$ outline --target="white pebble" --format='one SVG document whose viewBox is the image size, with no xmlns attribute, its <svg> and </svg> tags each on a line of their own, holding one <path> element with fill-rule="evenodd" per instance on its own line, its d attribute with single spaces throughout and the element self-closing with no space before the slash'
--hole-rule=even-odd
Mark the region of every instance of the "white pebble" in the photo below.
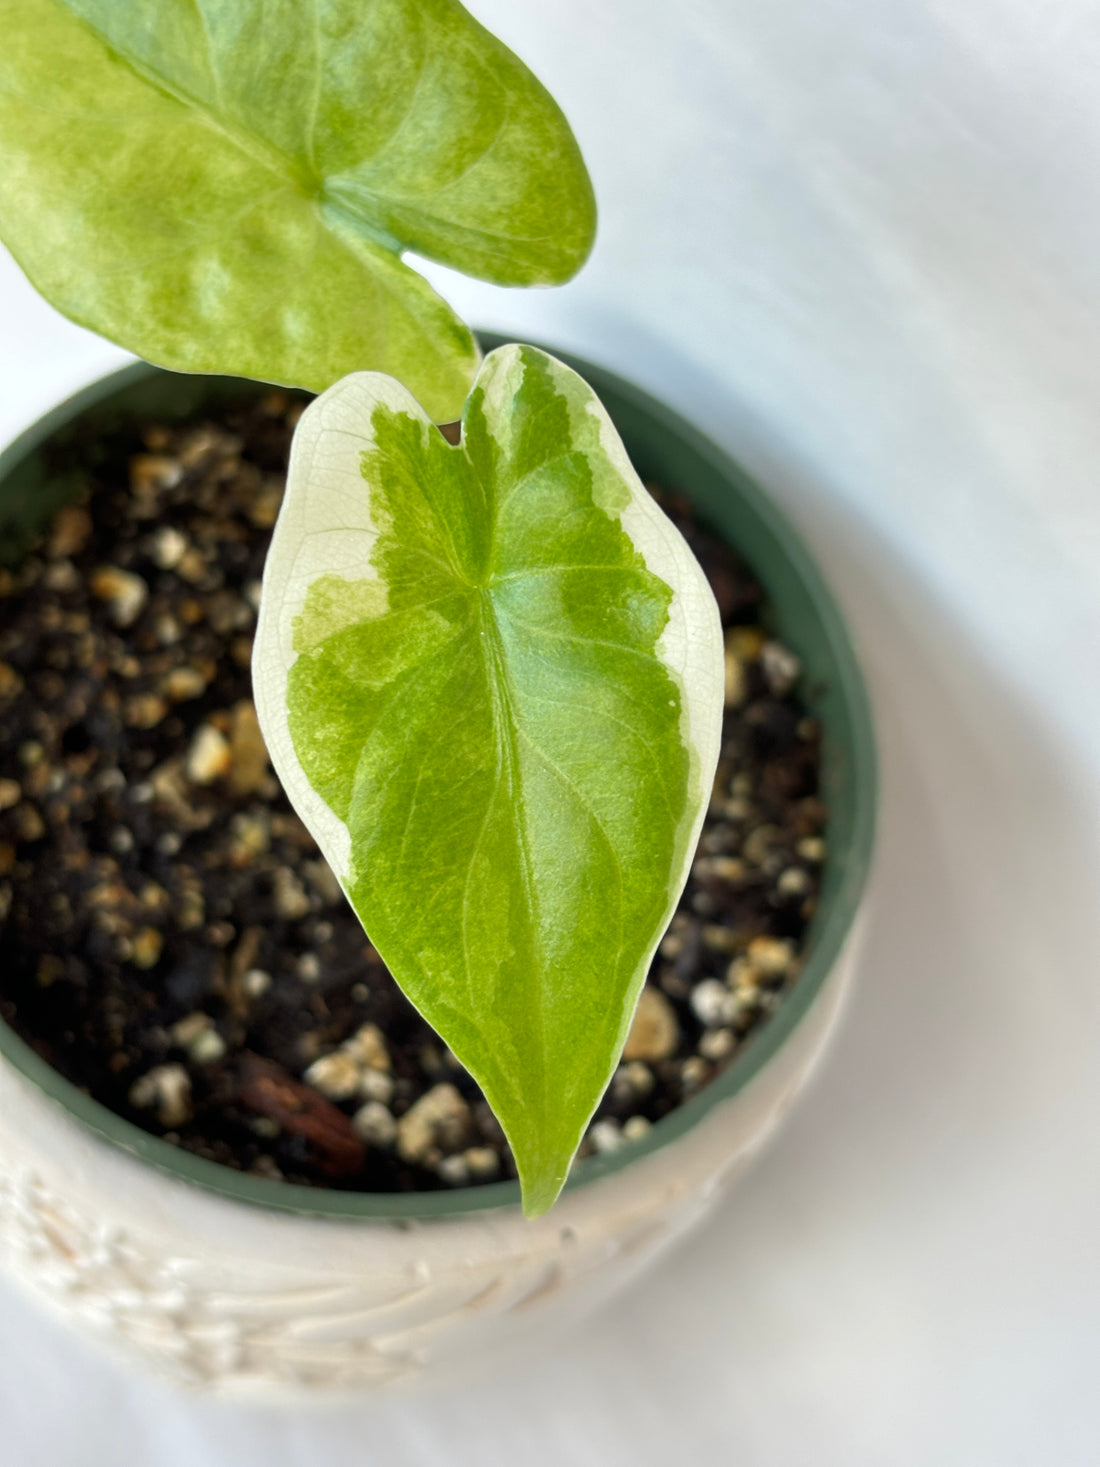
<svg viewBox="0 0 1100 1467">
<path fill-rule="evenodd" d="M 500 1168 L 500 1159 L 498 1154 L 493 1148 L 486 1146 L 468 1148 L 462 1155 L 471 1178 L 485 1180 L 498 1175 Z"/>
<path fill-rule="evenodd" d="M 304 1078 L 307 1083 L 331 1100 L 345 1100 L 358 1093 L 360 1082 L 360 1069 L 352 1057 L 343 1051 L 337 1051 L 320 1057 L 306 1070 Z"/>
<path fill-rule="evenodd" d="M 372 1099 L 357 1110 L 352 1120 L 353 1128 L 360 1139 L 370 1144 L 386 1148 L 391 1147 L 397 1136 L 397 1122 L 386 1105 L 380 1101 Z"/>
<path fill-rule="evenodd" d="M 242 988 L 246 996 L 257 999 L 270 989 L 273 980 L 271 974 L 258 968 L 248 970 L 242 977 Z"/>
<path fill-rule="evenodd" d="M 651 1122 L 643 1115 L 633 1115 L 627 1119 L 622 1129 L 623 1139 L 628 1142 L 634 1142 L 643 1139 L 651 1129 Z"/>
<path fill-rule="evenodd" d="M 608 1118 L 595 1122 L 588 1131 L 588 1138 L 598 1154 L 608 1154 L 618 1149 L 622 1143 L 623 1134 L 618 1122 L 612 1118 Z"/>
<path fill-rule="evenodd" d="M 614 1094 L 624 1099 L 632 1099 L 647 1096 L 652 1090 L 655 1084 L 653 1073 L 647 1065 L 639 1061 L 631 1061 L 621 1065 L 613 1078 Z"/>
<path fill-rule="evenodd" d="M 191 1080 L 185 1069 L 180 1064 L 166 1064 L 154 1068 L 136 1081 L 129 1092 L 130 1104 L 139 1109 L 155 1108 L 161 1125 L 168 1129 L 174 1129 L 191 1119 Z"/>
<path fill-rule="evenodd" d="M 385 1038 L 377 1025 L 369 1022 L 364 1024 L 344 1042 L 343 1049 L 350 1054 L 361 1068 L 382 1071 L 390 1071 L 391 1061 Z"/>
<path fill-rule="evenodd" d="M 185 774 L 194 784 L 207 785 L 229 773 L 231 762 L 230 746 L 223 734 L 211 724 L 204 722 L 197 731 L 193 739 L 185 761 Z"/>
<path fill-rule="evenodd" d="M 795 949 L 793 943 L 786 939 L 762 936 L 753 939 L 748 946 L 746 957 L 750 965 L 760 975 L 770 977 L 780 976 L 789 970 L 795 960 Z"/>
<path fill-rule="evenodd" d="M 158 529 L 154 538 L 153 556 L 159 568 L 165 570 L 172 569 L 178 564 L 188 547 L 187 539 L 177 528 L 165 526 Z"/>
<path fill-rule="evenodd" d="M 684 1089 L 689 1090 L 697 1088 L 706 1081 L 710 1074 L 710 1066 L 707 1061 L 698 1056 L 693 1056 L 685 1061 L 681 1069 L 681 1081 Z"/>
<path fill-rule="evenodd" d="M 383 1103 L 388 1105 L 394 1093 L 394 1080 L 390 1074 L 380 1069 L 368 1068 L 361 1071 L 360 1080 L 360 1094 L 366 1099 Z"/>
<path fill-rule="evenodd" d="M 172 1025 L 170 1032 L 174 1042 L 182 1048 L 187 1048 L 203 1033 L 212 1027 L 213 1021 L 209 1014 L 199 1011 L 195 1011 L 185 1016 Z"/>
<path fill-rule="evenodd" d="M 193 1062 L 200 1065 L 212 1064 L 224 1057 L 227 1048 L 225 1040 L 216 1029 L 210 1028 L 198 1035 L 188 1047 L 188 1052 Z"/>
<path fill-rule="evenodd" d="M 728 1028 L 709 1029 L 700 1039 L 698 1046 L 698 1053 L 707 1060 L 716 1063 L 726 1058 L 732 1051 L 734 1047 L 734 1037 L 732 1031 Z"/>
<path fill-rule="evenodd" d="M 90 583 L 93 595 L 107 603 L 112 619 L 117 627 L 126 628 L 132 625 L 140 613 L 148 597 L 148 586 L 140 576 L 113 566 L 104 566 L 93 572 Z"/>
<path fill-rule="evenodd" d="M 321 963 L 314 953 L 305 953 L 297 960 L 297 974 L 304 982 L 313 983 L 317 982 L 321 975 Z"/>
<path fill-rule="evenodd" d="M 776 886 L 778 893 L 784 896 L 797 896 L 806 894 L 810 887 L 810 881 L 808 875 L 801 867 L 789 867 L 781 872 L 777 881 Z"/>
<path fill-rule="evenodd" d="M 783 840 L 783 833 L 777 826 L 770 824 L 763 824 L 750 831 L 743 844 L 742 851 L 744 858 L 754 866 L 764 865 L 774 855 L 776 848 Z"/>
<path fill-rule="evenodd" d="M 154 623 L 154 631 L 159 642 L 165 646 L 173 645 L 180 640 L 183 634 L 183 630 L 179 622 L 171 614 L 163 613 L 156 617 Z"/>
<path fill-rule="evenodd" d="M 435 1086 L 420 1098 L 397 1122 L 397 1150 L 403 1160 L 414 1162 L 426 1160 L 434 1150 L 453 1151 L 460 1147 L 468 1129 L 470 1116 L 468 1104 L 452 1084 L 444 1083 Z"/>
<path fill-rule="evenodd" d="M 46 587 L 50 590 L 63 592 L 75 590 L 80 585 L 80 576 L 71 560 L 62 560 L 48 566 L 44 578 Z"/>
<path fill-rule="evenodd" d="M 778 697 L 782 697 L 792 689 L 801 674 L 801 664 L 798 657 L 780 643 L 774 640 L 765 643 L 761 651 L 760 660 L 765 679 L 772 693 Z"/>
<path fill-rule="evenodd" d="M 301 882 L 289 867 L 278 867 L 273 876 L 273 897 L 277 915 L 286 920 L 295 921 L 306 916 L 310 910 L 310 900 Z"/>
<path fill-rule="evenodd" d="M 731 953 L 737 950 L 743 940 L 737 930 L 717 923 L 703 925 L 703 941 L 712 952 Z"/>
<path fill-rule="evenodd" d="M 207 687 L 207 680 L 198 669 L 186 665 L 169 670 L 163 678 L 160 685 L 162 693 L 174 702 L 185 702 L 200 697 Z"/>
<path fill-rule="evenodd" d="M 468 1165 L 462 1153 L 443 1157 L 437 1165 L 436 1170 L 442 1180 L 453 1186 L 462 1186 L 468 1183 L 469 1179 Z"/>
<path fill-rule="evenodd" d="M 718 979 L 710 978 L 702 981 L 694 987 L 690 999 L 692 1008 L 701 1023 L 709 1028 L 731 1023 L 736 1011 L 736 1000 L 728 988 Z"/>
<path fill-rule="evenodd" d="M 743 998 L 748 994 L 754 993 L 759 987 L 760 975 L 744 955 L 733 958 L 726 972 L 726 983 Z"/>
</svg>

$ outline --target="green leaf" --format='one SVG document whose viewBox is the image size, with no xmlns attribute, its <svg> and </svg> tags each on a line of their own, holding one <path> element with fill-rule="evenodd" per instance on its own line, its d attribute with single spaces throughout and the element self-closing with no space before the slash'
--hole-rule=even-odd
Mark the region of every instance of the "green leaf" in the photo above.
<svg viewBox="0 0 1100 1467">
<path fill-rule="evenodd" d="M 377 374 L 353 374 L 310 405 L 296 433 L 286 497 L 268 560 L 254 662 L 257 709 L 277 771 L 399 984 L 481 1085 L 515 1152 L 529 1215 L 550 1207 L 620 1053 L 651 957 L 683 887 L 713 778 L 722 713 L 722 640 L 714 597 L 684 541 L 642 487 L 602 406 L 578 375 L 532 347 L 504 347 L 487 357 L 464 409 L 461 444 L 452 448 L 402 385 Z"/>
<path fill-rule="evenodd" d="M 64 313 L 156 362 L 182 370 L 233 373 L 320 390 L 357 367 L 384 370 L 407 382 L 439 421 L 456 416 L 478 364 L 470 331 L 399 254 L 404 248 L 499 284 L 555 284 L 576 273 L 592 245 L 595 215 L 590 183 L 574 139 L 557 106 L 524 65 L 453 0 L 0 0 L 0 233 L 35 285 Z"/>
</svg>

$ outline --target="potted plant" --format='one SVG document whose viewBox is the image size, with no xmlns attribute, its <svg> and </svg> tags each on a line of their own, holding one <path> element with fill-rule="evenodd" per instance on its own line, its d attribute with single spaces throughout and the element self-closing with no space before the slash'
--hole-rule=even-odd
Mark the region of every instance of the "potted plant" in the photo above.
<svg viewBox="0 0 1100 1467">
<path fill-rule="evenodd" d="M 529 1303 L 599 1298 L 688 1223 L 724 1173 L 764 1134 L 805 1076 L 835 1011 L 869 847 L 870 752 L 861 687 L 831 602 L 788 530 L 731 465 L 655 405 L 587 366 L 582 374 L 533 347 L 500 346 L 481 362 L 471 333 L 398 257 L 408 247 L 504 284 L 553 283 L 583 263 L 595 225 L 589 183 L 565 120 L 528 71 L 451 0 L 408 8 L 334 5 L 271 38 L 258 5 L 194 12 L 35 0 L 19 20 L 1 102 L 0 229 L 32 279 L 67 313 L 172 368 L 227 371 L 322 392 L 302 418 L 264 582 L 254 652 L 256 707 L 274 766 L 389 969 L 489 1099 L 516 1156 L 527 1219 L 511 1183 L 409 1195 L 306 1189 L 220 1167 L 150 1137 L 75 1090 L 5 1029 L 2 1111 L 5 1239 L 39 1289 L 176 1373 L 234 1389 L 292 1382 L 340 1387 L 387 1379 L 521 1327 Z M 776 1013 L 715 1082 L 632 1144 L 583 1162 L 563 1200 L 548 1212 L 626 1041 L 645 975 L 690 871 L 719 753 L 724 674 L 740 676 L 701 570 L 641 484 L 636 467 L 668 487 L 685 486 L 761 575 L 784 634 L 796 644 L 826 730 L 832 855 L 809 963 Z M 57 484 L 48 423 L 8 455 L 8 501 Z M 104 383 L 63 413 L 92 423 L 154 384 Z M 298 1105 L 323 1129 L 330 1114 L 260 1067 L 249 1082 L 277 1108 Z M 460 416 L 456 443 L 436 430 Z"/>
</svg>

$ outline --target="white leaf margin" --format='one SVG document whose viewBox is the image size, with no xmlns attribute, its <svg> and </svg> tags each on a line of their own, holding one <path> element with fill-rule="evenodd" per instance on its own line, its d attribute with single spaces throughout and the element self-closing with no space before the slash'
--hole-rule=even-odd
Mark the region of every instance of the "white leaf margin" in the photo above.
<svg viewBox="0 0 1100 1467">
<path fill-rule="evenodd" d="M 286 489 L 265 565 L 252 664 L 254 700 L 261 729 L 274 768 L 296 812 L 313 835 L 345 892 L 353 863 L 349 829 L 312 786 L 296 752 L 290 730 L 287 697 L 289 674 L 299 654 L 294 645 L 295 623 L 304 608 L 309 589 L 322 576 L 333 573 L 349 580 L 381 582 L 371 558 L 381 530 L 372 517 L 370 485 L 361 472 L 361 455 L 375 443 L 371 417 L 380 404 L 415 420 L 427 431 L 437 431 L 410 392 L 395 379 L 379 372 L 356 372 L 339 380 L 308 405 L 295 430 L 289 462 Z"/>
</svg>

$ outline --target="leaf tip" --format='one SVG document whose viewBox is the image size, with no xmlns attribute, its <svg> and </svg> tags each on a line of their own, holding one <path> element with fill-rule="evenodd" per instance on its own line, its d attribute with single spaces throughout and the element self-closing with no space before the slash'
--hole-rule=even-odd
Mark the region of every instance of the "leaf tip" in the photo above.
<svg viewBox="0 0 1100 1467">
<path fill-rule="evenodd" d="M 562 1190 L 566 1179 L 567 1170 L 549 1175 L 537 1175 L 526 1178 L 521 1171 L 521 1186 L 522 1208 L 525 1218 L 532 1222 L 550 1210 L 557 1200 Z"/>
</svg>

